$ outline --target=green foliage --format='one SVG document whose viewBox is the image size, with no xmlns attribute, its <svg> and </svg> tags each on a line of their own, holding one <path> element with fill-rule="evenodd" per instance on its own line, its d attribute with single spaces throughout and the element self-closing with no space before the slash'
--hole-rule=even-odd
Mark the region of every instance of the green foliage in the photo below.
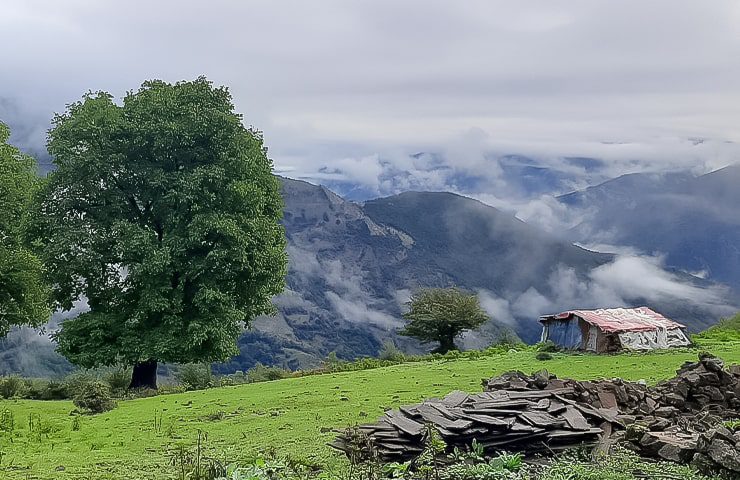
<svg viewBox="0 0 740 480">
<path fill-rule="evenodd" d="M 22 325 L 39 326 L 47 321 L 50 315 L 48 287 L 43 282 L 43 267 L 38 257 L 32 253 L 26 240 L 26 234 L 29 218 L 31 202 L 40 182 L 35 172 L 35 164 L 33 159 L 7 143 L 10 133 L 6 125 L 0 122 L 0 337 L 6 336 L 11 326 Z"/>
<path fill-rule="evenodd" d="M 187 390 L 200 390 L 212 387 L 215 383 L 210 364 L 187 364 L 181 366 L 175 375 L 175 377 L 180 384 Z"/>
<path fill-rule="evenodd" d="M 76 407 L 84 411 L 94 414 L 99 414 L 111 410 L 116 407 L 116 403 L 111 396 L 110 387 L 104 383 L 99 381 L 95 381 L 84 384 L 74 398 L 73 402 Z"/>
<path fill-rule="evenodd" d="M 405 358 L 405 354 L 396 346 L 394 342 L 389 340 L 389 341 L 384 342 L 378 356 L 379 360 L 387 360 L 397 362 L 403 361 Z"/>
<path fill-rule="evenodd" d="M 269 367 L 265 366 L 258 362 L 253 368 L 249 369 L 246 373 L 248 383 L 253 383 L 277 380 L 290 377 L 292 375 L 290 371 L 277 367 Z"/>
<path fill-rule="evenodd" d="M 453 340 L 464 331 L 477 328 L 489 320 L 488 315 L 481 307 L 477 296 L 454 288 L 427 288 L 414 293 L 408 303 L 409 311 L 402 316 L 408 323 L 399 333 L 403 335 L 413 337 L 425 343 L 436 342 L 440 344 L 434 352 L 445 353 L 456 348 Z"/>
<path fill-rule="evenodd" d="M 15 419 L 14 415 L 12 411 L 8 409 L 2 409 L 0 412 L 0 431 L 7 433 L 12 433 L 15 427 Z"/>
<path fill-rule="evenodd" d="M 85 389 L 88 384 L 99 381 L 98 375 L 94 372 L 89 370 L 80 370 L 73 372 L 66 376 L 63 381 L 67 394 L 67 398 L 73 398 L 80 394 Z"/>
<path fill-rule="evenodd" d="M 537 360 L 542 361 L 552 360 L 554 358 L 552 354 L 547 352 L 538 352 L 535 357 Z"/>
<path fill-rule="evenodd" d="M 182 392 L 182 387 L 171 387 L 170 395 L 119 401 L 120 407 L 104 415 L 82 417 L 82 429 L 79 433 L 70 431 L 72 402 L 42 402 L 27 400 L 0 401 L 0 412 L 5 408 L 13 412 L 16 424 L 12 443 L 0 432 L 0 447 L 5 453 L 5 461 L 23 462 L 24 470 L 8 472 L 0 470 L 10 480 L 21 480 L 27 477 L 48 480 L 61 478 L 54 469 L 60 464 L 80 478 L 98 478 L 100 474 L 99 458 L 115 459 L 107 464 L 105 474 L 112 479 L 150 478 L 171 463 L 173 452 L 181 445 L 192 454 L 197 430 L 210 434 L 215 442 L 206 449 L 209 456 L 244 468 L 275 445 L 281 456 L 307 462 L 324 470 L 316 475 L 323 480 L 347 480 L 344 458 L 326 445 L 336 437 L 332 429 L 348 425 L 372 423 L 388 408 L 417 403 L 425 398 L 442 397 L 453 390 L 480 392 L 482 377 L 488 378 L 513 369 L 530 372 L 543 368 L 532 350 L 496 349 L 483 352 L 450 352 L 445 355 L 424 356 L 420 361 L 343 373 L 326 372 L 320 375 L 196 392 Z M 547 370 L 559 377 L 583 380 L 618 377 L 632 381 L 645 378 L 650 384 L 672 377 L 684 361 L 696 359 L 697 351 L 671 350 L 644 354 L 586 355 L 559 354 L 547 364 Z M 29 435 L 23 424 L 28 415 L 36 412 L 52 423 L 64 427 L 41 453 L 29 455 Z M 723 359 L 727 364 L 740 363 L 740 343 L 710 347 L 711 352 Z M 229 417 L 221 422 L 208 421 L 205 416 L 218 410 L 225 412 Z M 160 430 L 151 427 L 155 412 L 163 414 Z M 164 472 L 163 478 L 178 478 L 179 470 Z M 93 458 L 89 452 L 93 445 L 97 450 Z"/>
<path fill-rule="evenodd" d="M 733 317 L 724 319 L 708 329 L 701 333 L 694 335 L 693 338 L 696 341 L 701 341 L 704 343 L 717 343 L 740 342 L 740 313 L 739 313 Z"/>
<path fill-rule="evenodd" d="M 594 461 L 590 458 L 585 458 L 577 454 L 570 452 L 559 457 L 535 477 L 538 480 L 623 480 L 656 479 L 710 480 L 696 472 L 693 468 L 668 462 L 656 462 L 644 460 L 634 453 L 621 448 L 616 448 L 607 455 Z"/>
<path fill-rule="evenodd" d="M 738 431 L 740 431 L 740 419 L 735 419 L 731 420 L 727 420 L 723 422 L 723 426 L 733 432 Z"/>
<path fill-rule="evenodd" d="M 29 390 L 29 382 L 19 376 L 13 375 L 12 376 L 0 377 L 0 398 L 10 399 L 13 398 L 25 398 Z"/>
<path fill-rule="evenodd" d="M 560 347 L 550 340 L 546 340 L 548 341 L 538 343 L 534 346 L 537 351 L 549 353 L 556 353 L 561 351 Z"/>
<path fill-rule="evenodd" d="M 194 81 L 171 84 L 156 80 L 145 82 L 138 91 L 128 93 L 118 106 L 107 92 L 89 93 L 53 119 L 48 146 L 56 167 L 44 187 L 38 207 L 40 214 L 34 228 L 51 283 L 56 307 L 67 310 L 84 294 L 91 310 L 64 322 L 56 337 L 59 351 L 75 364 L 87 367 L 160 361 L 180 363 L 222 361 L 236 353 L 236 338 L 253 317 L 274 311 L 270 298 L 282 291 L 286 269 L 285 236 L 281 224 L 282 198 L 259 132 L 244 127 L 226 88 L 215 88 L 203 77 Z"/>
<path fill-rule="evenodd" d="M 130 369 L 119 367 L 108 372 L 103 375 L 103 381 L 110 387 L 111 391 L 114 395 L 123 395 L 130 385 L 132 373 Z"/>
</svg>

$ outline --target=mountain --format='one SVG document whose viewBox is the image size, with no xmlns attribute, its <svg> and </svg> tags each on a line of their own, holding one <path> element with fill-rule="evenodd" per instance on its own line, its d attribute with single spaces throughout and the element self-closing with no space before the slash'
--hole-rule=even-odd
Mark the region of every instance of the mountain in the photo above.
<svg viewBox="0 0 740 480">
<path fill-rule="evenodd" d="M 315 366 L 332 351 L 344 359 L 377 355 L 384 341 L 392 340 L 406 352 L 421 352 L 430 349 L 412 339 L 397 336 L 403 304 L 415 288 L 456 286 L 476 292 L 494 320 L 458 341 L 463 348 L 483 348 L 504 333 L 514 331 L 529 343 L 539 339 L 538 315 L 573 308 L 649 304 L 658 310 L 699 329 L 714 321 L 718 315 L 705 305 L 672 297 L 652 296 L 643 289 L 625 289 L 622 278 L 645 265 L 626 262 L 613 255 L 586 250 L 473 199 L 445 192 L 408 192 L 359 204 L 343 199 L 325 187 L 283 178 L 284 222 L 288 243 L 289 265 L 285 292 L 274 299 L 278 312 L 274 317 L 261 317 L 239 338 L 240 354 L 225 363 L 213 366 L 218 373 L 246 369 L 258 362 L 296 368 Z M 30 358 L 41 358 L 51 373 L 67 367 L 45 337 L 33 336 L 27 329 L 14 331 L 0 346 L 0 373 L 18 371 L 43 375 L 43 365 L 26 366 Z M 710 286 L 707 281 L 678 272 L 665 272 L 652 265 L 647 273 L 661 275 L 662 282 L 677 282 L 699 291 Z"/>
<path fill-rule="evenodd" d="M 636 174 L 626 175 L 590 188 L 559 197 L 559 201 L 571 208 L 581 209 L 584 213 L 582 222 L 567 233 L 567 239 L 587 245 L 598 243 L 632 247 L 644 253 L 664 255 L 666 265 L 689 272 L 714 281 L 724 283 L 740 293 L 740 163 L 697 177 L 687 174 Z"/>
</svg>

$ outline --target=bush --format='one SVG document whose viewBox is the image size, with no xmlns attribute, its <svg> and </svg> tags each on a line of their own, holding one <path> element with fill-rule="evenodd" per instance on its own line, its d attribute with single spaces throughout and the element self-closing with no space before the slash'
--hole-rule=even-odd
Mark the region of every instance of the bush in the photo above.
<svg viewBox="0 0 740 480">
<path fill-rule="evenodd" d="M 547 352 L 539 352 L 535 357 L 537 360 L 542 361 L 552 360 L 553 359 L 553 355 Z"/>
<path fill-rule="evenodd" d="M 111 410 L 116 407 L 116 403 L 111 396 L 110 388 L 106 383 L 99 381 L 94 381 L 85 384 L 81 387 L 78 393 L 73 400 L 74 405 L 80 409 L 95 414 L 102 413 Z"/>
<path fill-rule="evenodd" d="M 0 377 L 0 397 L 7 399 L 16 398 L 22 398 L 27 395 L 29 389 L 29 385 L 26 380 L 13 374 L 12 376 Z"/>
<path fill-rule="evenodd" d="M 246 372 L 246 376 L 248 383 L 253 383 L 276 380 L 290 377 L 293 374 L 289 371 L 278 367 L 268 367 L 258 362 L 254 367 L 250 369 Z"/>
<path fill-rule="evenodd" d="M 383 343 L 383 344 L 378 356 L 379 360 L 386 360 L 398 362 L 404 361 L 406 355 L 399 349 L 397 347 L 393 341 L 387 341 Z"/>
<path fill-rule="evenodd" d="M 132 373 L 130 369 L 122 368 L 118 368 L 108 372 L 103 378 L 104 382 L 108 384 L 112 392 L 116 395 L 123 395 L 128 389 L 131 383 L 131 379 Z"/>
<path fill-rule="evenodd" d="M 45 387 L 41 393 L 41 400 L 62 400 L 70 398 L 70 394 L 67 386 L 65 382 L 61 381 L 50 380 L 46 383 Z"/>
<path fill-rule="evenodd" d="M 181 366 L 175 376 L 175 377 L 180 384 L 188 390 L 200 390 L 212 387 L 216 384 L 215 383 L 210 364 L 186 364 Z"/>
<path fill-rule="evenodd" d="M 550 340 L 546 340 L 548 341 L 538 343 L 535 347 L 537 351 L 541 352 L 552 353 L 556 353 L 560 351 L 560 347 Z"/>
<path fill-rule="evenodd" d="M 521 339 L 512 331 L 512 330 L 506 329 L 499 333 L 498 337 L 495 342 L 490 346 L 494 347 L 498 347 L 519 348 L 524 345 Z"/>
<path fill-rule="evenodd" d="M 89 371 L 76 371 L 66 376 L 63 381 L 69 398 L 73 398 L 80 394 L 85 389 L 88 384 L 98 381 L 97 375 L 96 375 Z"/>
</svg>

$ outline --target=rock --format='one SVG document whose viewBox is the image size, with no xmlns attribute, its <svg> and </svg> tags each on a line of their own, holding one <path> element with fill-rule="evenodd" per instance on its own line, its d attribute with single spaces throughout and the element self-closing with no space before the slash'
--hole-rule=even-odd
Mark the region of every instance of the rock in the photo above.
<svg viewBox="0 0 740 480">
<path fill-rule="evenodd" d="M 731 470 L 735 472 L 740 472 L 740 449 L 726 441 L 719 439 L 715 439 L 708 448 L 707 455 L 713 460 L 724 468 Z"/>
<path fill-rule="evenodd" d="M 533 385 L 539 389 L 545 389 L 550 383 L 550 376 L 547 370 L 540 370 L 533 375 Z"/>
<path fill-rule="evenodd" d="M 675 416 L 677 412 L 677 408 L 670 406 L 664 406 L 666 407 L 661 407 L 656 409 L 654 413 L 657 417 L 660 417 L 667 418 Z"/>
<path fill-rule="evenodd" d="M 715 357 L 713 358 L 708 358 L 701 361 L 702 365 L 708 370 L 714 372 L 722 372 L 724 368 L 724 362 L 720 359 Z"/>
<path fill-rule="evenodd" d="M 697 452 L 694 456 L 690 463 L 692 467 L 696 468 L 699 471 L 706 474 L 711 473 L 716 469 L 716 465 L 711 458 L 706 455 L 702 453 Z"/>
</svg>

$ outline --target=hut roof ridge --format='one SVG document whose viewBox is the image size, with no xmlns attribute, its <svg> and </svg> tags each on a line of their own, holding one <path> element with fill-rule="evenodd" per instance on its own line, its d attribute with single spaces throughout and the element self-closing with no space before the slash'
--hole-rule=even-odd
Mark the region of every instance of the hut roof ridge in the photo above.
<svg viewBox="0 0 740 480">
<path fill-rule="evenodd" d="M 687 328 L 684 325 L 669 319 L 647 307 L 643 306 L 634 308 L 618 308 L 583 310 L 571 310 L 552 315 L 546 315 L 539 317 L 542 323 L 555 320 L 564 320 L 576 316 L 581 318 L 586 322 L 597 327 L 606 332 L 641 332 L 665 329 Z"/>
</svg>

